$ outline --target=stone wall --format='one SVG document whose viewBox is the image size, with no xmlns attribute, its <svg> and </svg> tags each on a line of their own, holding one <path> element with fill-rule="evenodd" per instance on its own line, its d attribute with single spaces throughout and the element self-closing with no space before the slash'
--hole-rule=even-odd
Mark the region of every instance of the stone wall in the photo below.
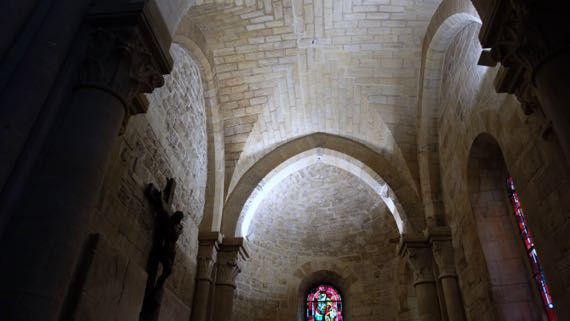
<svg viewBox="0 0 570 321">
<path fill-rule="evenodd" d="M 330 165 L 317 163 L 292 174 L 272 190 L 270 194 L 260 205 L 253 219 L 247 241 L 251 256 L 237 280 L 238 285 L 235 304 L 234 321 L 259 321 L 271 319 L 284 320 L 297 320 L 305 293 L 300 293 L 300 285 L 315 273 L 326 271 L 338 274 L 340 278 L 338 286 L 345 296 L 345 312 L 347 317 L 353 320 L 394 320 L 398 309 L 397 296 L 393 295 L 396 284 L 396 245 L 388 241 L 398 237 L 396 225 L 389 211 L 378 195 L 358 178 L 349 173 Z"/>
<path fill-rule="evenodd" d="M 152 242 L 153 213 L 143 193 L 147 184 L 152 183 L 162 190 L 168 177 L 175 177 L 177 185 L 173 208 L 185 212 L 184 231 L 179 241 L 178 252 L 173 273 L 167 285 L 168 291 L 165 300 L 165 317 L 171 311 L 178 311 L 177 319 L 188 321 L 195 279 L 198 226 L 202 218 L 204 205 L 207 169 L 206 118 L 203 88 L 198 65 L 180 45 L 173 44 L 170 50 L 175 62 L 172 73 L 166 77 L 166 85 L 147 96 L 150 102 L 148 113 L 132 117 L 124 134 L 118 140 L 106 177 L 96 212 L 92 215 L 90 227 L 91 231 L 100 233 L 123 255 L 130 258 L 141 270 L 145 269 Z"/>
<path fill-rule="evenodd" d="M 441 106 L 443 111 L 438 124 L 440 159 L 445 212 L 453 233 L 457 268 L 468 320 L 495 320 L 497 312 L 493 300 L 486 260 L 478 233 L 478 228 L 469 196 L 467 174 L 469 154 L 474 140 L 482 133 L 488 133 L 497 141 L 504 156 L 507 169 L 516 181 L 529 226 L 534 233 L 536 245 L 553 292 L 554 300 L 563 303 L 568 301 L 570 281 L 565 275 L 569 275 L 570 269 L 567 252 L 570 248 L 568 237 L 570 226 L 568 215 L 570 208 L 570 198 L 566 197 L 570 188 L 569 172 L 555 137 L 541 138 L 546 124 L 539 115 L 525 115 L 514 96 L 495 93 L 493 81 L 499 69 L 476 66 L 481 49 L 477 38 L 478 24 L 471 24 L 458 33 L 447 50 L 443 66 L 444 74 L 441 91 Z"/>
</svg>

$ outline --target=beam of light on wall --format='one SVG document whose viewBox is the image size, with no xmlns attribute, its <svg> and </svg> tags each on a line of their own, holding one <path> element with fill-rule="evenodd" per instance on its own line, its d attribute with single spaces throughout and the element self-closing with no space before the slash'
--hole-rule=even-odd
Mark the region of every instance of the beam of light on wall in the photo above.
<svg viewBox="0 0 570 321">
<path fill-rule="evenodd" d="M 286 178 L 294 173 L 317 163 L 321 163 L 333 166 L 346 171 L 358 177 L 380 196 L 393 216 L 399 232 L 404 233 L 404 223 L 397 205 L 397 201 L 394 194 L 386 183 L 368 167 L 361 162 L 347 155 L 332 150 L 321 148 L 316 148 L 295 156 L 282 164 L 269 173 L 259 184 L 249 197 L 241 213 L 237 227 L 236 234 L 247 237 L 249 234 L 252 221 L 255 214 L 260 204 L 267 196 L 271 194 L 272 189 L 280 183 Z"/>
</svg>

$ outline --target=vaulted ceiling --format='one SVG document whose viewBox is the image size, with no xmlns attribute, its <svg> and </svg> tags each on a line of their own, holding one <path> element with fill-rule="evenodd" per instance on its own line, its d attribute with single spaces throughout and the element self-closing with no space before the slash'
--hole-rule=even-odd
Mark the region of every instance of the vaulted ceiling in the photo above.
<svg viewBox="0 0 570 321">
<path fill-rule="evenodd" d="M 416 128 L 417 90 L 422 42 L 428 23 L 440 0 L 259 0 L 261 1 L 207 2 L 194 3 L 184 16 L 169 9 L 191 6 L 187 4 L 168 5 L 159 3 L 166 14 L 171 29 L 185 30 L 183 26 L 191 24 L 201 33 L 215 79 L 218 103 L 222 111 L 226 174 L 226 188 L 240 178 L 245 171 L 270 150 L 293 138 L 316 132 L 325 132 L 349 137 L 389 151 L 395 161 L 401 163 L 413 176 L 417 178 L 416 151 Z"/>
</svg>

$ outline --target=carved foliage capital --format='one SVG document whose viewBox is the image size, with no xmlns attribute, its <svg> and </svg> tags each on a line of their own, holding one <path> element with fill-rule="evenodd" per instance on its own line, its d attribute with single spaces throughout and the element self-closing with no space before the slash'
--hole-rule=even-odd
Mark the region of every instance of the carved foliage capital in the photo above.
<svg viewBox="0 0 570 321">
<path fill-rule="evenodd" d="M 434 259 L 438 267 L 439 271 L 439 277 L 455 277 L 456 274 L 453 249 L 452 245 L 450 241 L 434 241 L 432 244 L 432 251 Z"/>
<path fill-rule="evenodd" d="M 198 256 L 197 259 L 197 275 L 196 279 L 199 281 L 206 281 L 211 282 L 212 280 L 212 275 L 213 269 L 215 262 L 214 258 L 210 256 Z"/>
<path fill-rule="evenodd" d="M 212 282 L 213 269 L 217 259 L 218 249 L 218 244 L 214 241 L 201 241 L 198 252 L 197 259 L 197 280 L 201 281 L 205 281 Z"/>
<path fill-rule="evenodd" d="M 430 253 L 429 248 L 408 248 L 405 257 L 413 273 L 414 277 L 414 284 L 424 283 L 429 282 L 434 282 L 431 253 Z"/>
<path fill-rule="evenodd" d="M 473 2 L 483 19 L 483 26 L 481 30 L 481 41 L 484 48 L 491 48 L 491 55 L 494 61 L 501 62 L 503 68 L 496 80 L 495 85 L 498 92 L 507 92 L 516 95 L 526 114 L 538 112 L 539 116 L 544 116 L 537 99 L 533 83 L 536 70 L 546 61 L 560 52 L 569 50 L 570 33 L 566 32 L 568 24 L 560 21 L 565 21 L 566 17 L 556 12 L 565 12 L 556 6 L 555 2 L 535 0 L 502 0 L 488 1 L 474 0 Z"/>
<path fill-rule="evenodd" d="M 552 4 L 548 4 L 544 1 L 526 0 L 496 0 L 494 8 L 496 13 L 483 20 L 487 30 L 486 35 L 482 40 L 484 47 L 492 48 L 493 57 L 507 67 L 515 65 L 531 72 L 538 65 L 549 55 L 567 46 L 565 39 L 556 39 L 559 41 L 552 41 L 552 39 L 567 37 L 553 21 L 559 18 L 546 13 L 556 8 L 551 8 Z"/>
<path fill-rule="evenodd" d="M 221 285 L 232 286 L 230 287 L 236 288 L 236 284 L 235 282 L 237 275 L 241 272 L 241 268 L 239 264 L 238 258 L 231 258 L 221 259 L 218 265 L 217 273 L 217 277 L 216 284 Z"/>
<path fill-rule="evenodd" d="M 108 28 L 93 26 L 89 33 L 89 42 L 86 57 L 80 73 L 80 87 L 96 87 L 107 91 L 115 95 L 122 100 L 130 114 L 143 111 L 133 110 L 133 101 L 139 94 L 152 92 L 156 88 L 161 87 L 164 83 L 163 74 L 138 28 L 131 26 L 120 28 Z"/>
</svg>

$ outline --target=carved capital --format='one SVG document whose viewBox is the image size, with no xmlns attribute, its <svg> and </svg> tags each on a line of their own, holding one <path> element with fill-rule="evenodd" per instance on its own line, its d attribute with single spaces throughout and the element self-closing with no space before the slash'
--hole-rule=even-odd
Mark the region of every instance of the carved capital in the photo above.
<svg viewBox="0 0 570 321">
<path fill-rule="evenodd" d="M 406 258 L 409 265 L 413 273 L 414 279 L 414 286 L 423 283 L 434 282 L 431 253 L 428 248 L 409 248 L 407 252 Z"/>
<path fill-rule="evenodd" d="M 432 251 L 434 259 L 438 267 L 439 271 L 439 278 L 453 277 L 457 277 L 455 266 L 453 249 L 452 245 L 450 241 L 436 241 L 432 243 Z"/>
<path fill-rule="evenodd" d="M 401 239 L 399 253 L 405 260 L 413 273 L 414 281 L 414 286 L 424 283 L 435 282 L 433 271 L 433 261 L 431 252 L 427 240 L 424 235 L 420 234 L 410 235 L 403 235 Z"/>
<path fill-rule="evenodd" d="M 130 4 L 122 2 L 99 1 L 91 10 L 88 18 L 89 24 L 88 40 L 86 56 L 79 74 L 78 88 L 96 88 L 107 92 L 113 95 L 123 103 L 127 118 L 132 115 L 146 112 L 147 102 L 142 94 L 151 92 L 164 84 L 163 75 L 169 73 L 172 66 L 171 59 L 163 44 L 170 41 L 168 34 L 159 32 L 162 21 L 144 1 L 134 2 Z"/>
<path fill-rule="evenodd" d="M 197 275 L 196 279 L 199 281 L 204 281 L 211 282 L 212 280 L 212 276 L 213 268 L 215 263 L 215 259 L 213 257 L 209 256 L 198 256 L 197 259 Z"/>
<path fill-rule="evenodd" d="M 214 266 L 217 260 L 218 254 L 219 249 L 221 241 L 221 234 L 216 232 L 210 233 L 199 233 L 199 248 L 197 258 L 197 275 L 196 279 L 199 281 L 203 281 L 212 282 Z"/>
<path fill-rule="evenodd" d="M 235 281 L 237 276 L 241 271 L 241 266 L 248 257 L 248 255 L 243 243 L 243 238 L 225 238 L 221 245 L 218 259 L 216 285 L 236 287 Z"/>
<path fill-rule="evenodd" d="M 565 10 L 558 6 L 564 2 L 540 0 L 472 0 L 483 21 L 483 25 L 480 32 L 480 39 L 484 48 L 491 48 L 490 56 L 479 61 L 488 61 L 485 65 L 494 65 L 489 61 L 500 62 L 502 67 L 495 81 L 495 86 L 498 92 L 506 92 L 517 96 L 526 114 L 538 112 L 539 116 L 545 117 L 536 97 L 534 82 L 535 73 L 540 66 L 559 53 L 570 50 L 570 35 L 568 31 L 570 27 L 565 16 Z"/>
<path fill-rule="evenodd" d="M 221 285 L 230 286 L 236 289 L 236 285 L 235 281 L 237 276 L 241 271 L 241 268 L 236 258 L 232 258 L 222 261 L 220 261 L 218 265 L 216 285 Z"/>
<path fill-rule="evenodd" d="M 452 277 L 456 277 L 456 273 L 452 243 L 451 242 L 452 237 L 450 228 L 447 226 L 440 226 L 436 227 L 430 227 L 425 230 L 424 234 L 431 248 L 434 260 L 439 271 L 439 278 Z"/>
<path fill-rule="evenodd" d="M 509 68 L 515 65 L 532 72 L 538 66 L 546 59 L 557 52 L 570 49 L 568 42 L 570 35 L 563 27 L 569 25 L 561 6 L 562 2 L 539 0 L 472 0 L 473 4 L 477 9 L 483 21 L 483 26 L 480 32 L 480 39 L 484 48 L 491 48 L 492 57 L 504 66 Z"/>
<path fill-rule="evenodd" d="M 140 33 L 137 29 L 131 27 L 111 29 L 112 28 L 94 27 L 89 34 L 89 45 L 87 55 L 80 74 L 80 87 L 98 87 L 117 95 L 127 106 L 131 105 L 133 99 L 140 93 L 150 93 L 153 89 L 164 85 L 164 78 L 153 57 L 144 43 Z"/>
</svg>

